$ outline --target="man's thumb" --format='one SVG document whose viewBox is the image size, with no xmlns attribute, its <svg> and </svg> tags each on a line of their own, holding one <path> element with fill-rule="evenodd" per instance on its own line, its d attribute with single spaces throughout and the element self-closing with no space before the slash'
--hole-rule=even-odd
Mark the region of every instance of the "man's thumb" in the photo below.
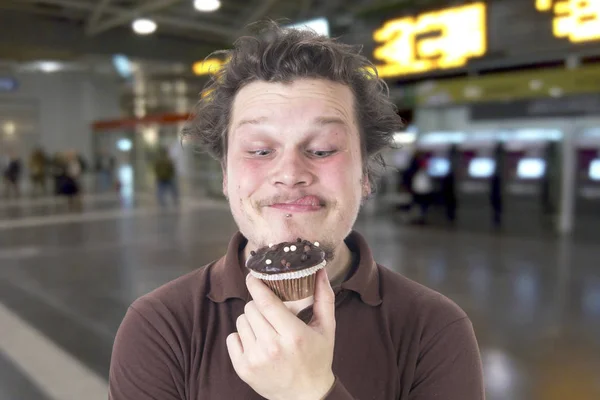
<svg viewBox="0 0 600 400">
<path fill-rule="evenodd" d="M 335 334 L 335 296 L 327 275 L 325 268 L 317 272 L 314 297 L 313 314 L 314 315 L 309 325 L 320 330 L 325 334 L 331 335 L 333 337 Z"/>
</svg>

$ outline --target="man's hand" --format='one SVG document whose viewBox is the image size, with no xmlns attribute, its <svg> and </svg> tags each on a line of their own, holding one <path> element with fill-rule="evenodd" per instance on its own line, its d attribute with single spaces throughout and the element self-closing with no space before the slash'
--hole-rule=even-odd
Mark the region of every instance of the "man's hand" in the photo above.
<svg viewBox="0 0 600 400">
<path fill-rule="evenodd" d="M 321 400 L 334 384 L 335 379 L 332 368 L 335 333 L 335 297 L 324 269 L 317 272 L 313 311 L 313 320 L 307 325 L 298 319 L 270 289 L 259 280 L 249 275 L 247 285 L 253 300 L 245 306 L 245 312 L 237 320 L 237 333 L 233 333 L 227 337 L 228 351 L 236 373 L 260 395 L 270 400 Z"/>
</svg>

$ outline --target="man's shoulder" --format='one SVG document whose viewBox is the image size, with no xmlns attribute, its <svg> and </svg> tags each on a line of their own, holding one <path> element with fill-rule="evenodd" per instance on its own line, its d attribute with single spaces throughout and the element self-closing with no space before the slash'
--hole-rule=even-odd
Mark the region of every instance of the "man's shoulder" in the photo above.
<svg viewBox="0 0 600 400">
<path fill-rule="evenodd" d="M 210 287 L 209 282 L 209 278 L 210 272 L 215 263 L 220 261 L 214 261 L 164 284 L 146 294 L 139 297 L 129 307 L 147 319 L 160 318 L 184 318 L 193 314 L 195 308 L 199 307 L 206 298 L 207 293 Z"/>
<path fill-rule="evenodd" d="M 455 322 L 468 317 L 464 310 L 448 297 L 405 276 L 384 266 L 378 265 L 380 276 L 380 281 L 383 304 L 395 314 L 403 317 L 418 325 L 441 329 Z"/>
</svg>

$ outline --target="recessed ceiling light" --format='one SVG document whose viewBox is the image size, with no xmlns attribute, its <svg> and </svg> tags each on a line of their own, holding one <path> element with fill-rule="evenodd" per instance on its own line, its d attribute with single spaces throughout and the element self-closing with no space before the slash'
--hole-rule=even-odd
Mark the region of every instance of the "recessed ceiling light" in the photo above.
<svg viewBox="0 0 600 400">
<path fill-rule="evenodd" d="M 220 8 L 221 4 L 220 0 L 195 0 L 194 2 L 194 6 L 196 10 L 203 12 L 211 12 L 215 11 Z"/>
<path fill-rule="evenodd" d="M 157 27 L 156 23 L 153 21 L 149 19 L 135 19 L 132 24 L 132 28 L 134 32 L 141 35 L 145 35 L 150 34 L 156 31 Z"/>
</svg>

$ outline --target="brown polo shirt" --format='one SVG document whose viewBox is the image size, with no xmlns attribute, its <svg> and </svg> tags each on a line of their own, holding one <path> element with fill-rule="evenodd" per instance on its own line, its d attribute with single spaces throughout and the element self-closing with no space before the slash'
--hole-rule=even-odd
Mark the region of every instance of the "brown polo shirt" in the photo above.
<svg viewBox="0 0 600 400">
<path fill-rule="evenodd" d="M 482 370 L 478 348 L 470 320 L 460 308 L 447 298 L 384 267 L 377 265 L 365 240 L 355 231 L 345 241 L 360 260 L 353 273 L 339 288 L 335 288 L 337 325 L 333 366 L 336 381 L 326 400 L 366 399 L 455 400 L 484 400 Z M 233 238 L 223 258 L 175 280 L 136 300 L 129 309 L 118 331 L 114 345 L 109 378 L 109 398 L 115 400 L 168 400 L 263 399 L 235 374 L 226 347 L 226 337 L 236 330 L 236 318 L 244 312 L 244 306 L 250 299 L 245 283 L 245 267 L 241 266 L 237 255 L 247 242 L 239 232 Z M 311 308 L 300 312 L 299 318 L 310 320 Z"/>
</svg>

